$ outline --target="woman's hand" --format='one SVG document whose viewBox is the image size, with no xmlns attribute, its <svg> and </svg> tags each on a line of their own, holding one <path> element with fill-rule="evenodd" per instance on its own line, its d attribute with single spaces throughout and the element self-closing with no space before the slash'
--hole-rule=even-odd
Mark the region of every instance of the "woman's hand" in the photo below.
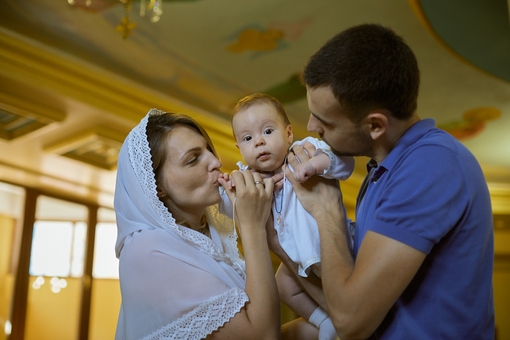
<svg viewBox="0 0 510 340">
<path fill-rule="evenodd" d="M 274 182 L 274 190 L 277 191 L 281 190 L 283 186 L 283 181 L 284 177 L 283 172 L 286 166 L 282 166 L 280 171 L 272 175 L 269 174 L 265 172 L 259 172 L 253 169 L 250 169 L 251 172 L 255 174 L 256 173 L 260 174 L 263 179 L 268 178 L 273 178 Z"/>
<path fill-rule="evenodd" d="M 244 225 L 253 225 L 260 224 L 264 226 L 269 216 L 272 199 L 272 194 L 275 181 L 271 178 L 262 178 L 261 174 L 248 171 L 241 172 L 236 170 L 230 174 L 230 180 L 235 183 L 235 188 L 229 188 L 228 182 L 224 177 L 219 180 L 220 184 L 224 187 L 229 197 L 233 203 L 235 211 L 235 217 L 242 229 Z"/>
<path fill-rule="evenodd" d="M 236 186 L 230 191 L 224 177 L 218 180 L 225 189 L 234 206 L 235 216 L 239 229 L 246 266 L 246 280 L 245 291 L 249 298 L 249 302 L 228 322 L 214 333 L 207 337 L 207 339 L 269 339 L 273 340 L 280 339 L 280 321 L 279 298 L 266 236 L 266 224 L 270 215 L 274 182 L 273 178 L 262 178 L 261 174 L 248 171 L 233 171 L 230 175 Z"/>
<path fill-rule="evenodd" d="M 287 167 L 285 164 L 282 167 L 282 171 L 279 172 L 273 175 L 272 177 L 274 180 L 275 181 L 274 188 L 275 191 L 279 191 L 283 188 L 284 180 L 284 172 Z"/>
</svg>

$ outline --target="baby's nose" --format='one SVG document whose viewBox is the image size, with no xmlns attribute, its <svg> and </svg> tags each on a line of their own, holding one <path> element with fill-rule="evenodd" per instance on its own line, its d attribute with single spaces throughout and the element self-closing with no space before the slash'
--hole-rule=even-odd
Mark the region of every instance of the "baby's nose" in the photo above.
<svg viewBox="0 0 510 340">
<path fill-rule="evenodd" d="M 256 141 L 256 145 L 258 146 L 266 144 L 265 143 L 265 141 L 263 137 L 259 137 Z"/>
</svg>

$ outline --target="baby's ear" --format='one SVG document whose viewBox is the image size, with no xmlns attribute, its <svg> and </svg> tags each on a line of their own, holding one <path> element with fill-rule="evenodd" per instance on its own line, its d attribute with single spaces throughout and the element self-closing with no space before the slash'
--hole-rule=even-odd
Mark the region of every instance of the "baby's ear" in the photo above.
<svg viewBox="0 0 510 340">
<path fill-rule="evenodd" d="M 293 138 L 292 125 L 288 124 L 286 129 L 287 133 L 287 137 L 290 145 L 291 143 L 292 145 Z"/>
</svg>

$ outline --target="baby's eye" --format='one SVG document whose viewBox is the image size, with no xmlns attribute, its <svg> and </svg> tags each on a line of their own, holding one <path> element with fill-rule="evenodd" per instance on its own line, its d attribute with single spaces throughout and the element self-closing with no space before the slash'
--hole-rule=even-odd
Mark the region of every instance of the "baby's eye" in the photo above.
<svg viewBox="0 0 510 340">
<path fill-rule="evenodd" d="M 274 129 L 268 128 L 264 130 L 264 134 L 269 135 L 273 133 L 274 131 Z"/>
<path fill-rule="evenodd" d="M 253 138 L 250 136 L 244 136 L 242 140 L 246 142 L 248 142 Z"/>
</svg>

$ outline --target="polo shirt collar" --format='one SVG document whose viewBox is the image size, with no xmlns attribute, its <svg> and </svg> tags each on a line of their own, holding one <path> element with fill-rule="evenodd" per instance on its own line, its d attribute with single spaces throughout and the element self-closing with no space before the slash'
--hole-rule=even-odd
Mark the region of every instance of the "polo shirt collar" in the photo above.
<svg viewBox="0 0 510 340">
<path fill-rule="evenodd" d="M 384 167 L 385 169 L 390 170 L 391 168 L 400 157 L 401 153 L 409 147 L 414 144 L 432 129 L 436 128 L 436 123 L 434 119 L 430 118 L 426 118 L 428 119 L 423 119 L 413 124 L 404 134 L 399 140 L 395 146 L 381 163 L 380 166 Z"/>
</svg>

